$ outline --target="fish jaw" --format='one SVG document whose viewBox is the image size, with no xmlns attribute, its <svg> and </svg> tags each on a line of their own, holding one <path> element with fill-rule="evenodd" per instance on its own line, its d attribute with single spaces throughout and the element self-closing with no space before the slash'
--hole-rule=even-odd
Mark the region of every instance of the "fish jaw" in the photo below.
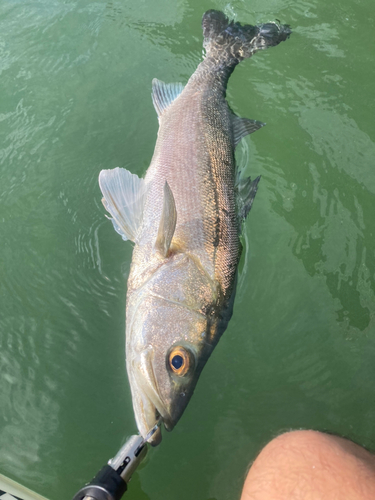
<svg viewBox="0 0 375 500">
<path fill-rule="evenodd" d="M 172 430 L 182 415 L 193 393 L 201 371 L 213 349 L 213 339 L 206 314 L 202 312 L 205 306 L 213 300 L 212 288 L 204 274 L 188 257 L 182 255 L 175 259 L 174 265 L 167 265 L 154 274 L 140 290 L 128 290 L 127 313 L 127 341 L 126 350 L 127 368 L 132 394 L 134 412 L 139 431 L 145 437 L 160 420 L 168 432 Z M 187 354 L 189 369 L 183 374 L 175 373 L 170 363 L 171 357 L 175 349 L 181 349 Z M 149 442 L 155 445 L 161 441 L 161 434 L 153 436 Z"/>
<path fill-rule="evenodd" d="M 173 428 L 168 411 L 160 398 L 152 365 L 152 348 L 150 347 L 133 358 L 130 368 L 128 364 L 129 379 L 132 393 L 133 407 L 138 430 L 143 437 L 146 437 L 150 430 L 158 424 L 161 419 L 168 430 Z M 160 428 L 157 430 L 148 441 L 151 445 L 155 446 L 159 444 L 162 438 Z"/>
<path fill-rule="evenodd" d="M 190 378 L 181 384 L 168 374 L 168 370 L 152 358 L 160 357 L 150 348 L 134 358 L 129 378 L 131 387 L 134 413 L 138 429 L 143 438 L 161 421 L 167 431 L 173 430 L 183 413 L 192 395 L 204 363 L 197 367 Z M 154 447 L 162 441 L 160 426 L 148 441 Z M 203 357 L 205 362 L 213 349 L 209 349 L 208 353 Z M 177 343 L 183 346 L 183 341 Z M 195 347 L 189 346 L 191 350 Z"/>
<path fill-rule="evenodd" d="M 171 431 L 180 419 L 193 393 L 201 371 L 212 350 L 211 346 L 198 356 L 195 346 L 181 339 L 174 343 L 190 351 L 195 359 L 192 373 L 181 379 L 171 373 L 167 366 L 168 353 L 173 347 L 160 350 L 151 346 L 134 356 L 127 354 L 127 365 L 132 395 L 134 413 L 138 429 L 142 436 L 146 437 L 150 430 L 158 423 L 162 423 L 167 431 Z M 151 445 L 155 446 L 161 442 L 160 428 L 148 441 Z M 151 310 L 155 311 L 156 307 Z"/>
</svg>

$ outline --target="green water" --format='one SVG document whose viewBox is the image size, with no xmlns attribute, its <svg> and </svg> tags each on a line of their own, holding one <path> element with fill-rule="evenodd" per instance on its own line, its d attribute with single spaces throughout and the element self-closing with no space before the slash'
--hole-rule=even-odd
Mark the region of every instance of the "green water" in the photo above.
<svg viewBox="0 0 375 500">
<path fill-rule="evenodd" d="M 263 445 L 278 432 L 293 428 L 311 428 L 336 432 L 375 449 L 375 278 L 374 9 L 372 0 L 257 0 L 251 1 L 145 0 L 112 1 L 66 0 L 0 0 L 0 471 L 52 500 L 68 500 L 120 447 L 128 435 L 136 432 L 124 362 L 124 318 L 126 283 L 132 251 L 131 244 L 123 242 L 106 219 L 97 180 L 100 169 L 121 166 L 143 176 L 153 152 L 158 125 L 150 97 L 151 79 L 186 82 L 202 58 L 201 14 L 209 8 L 220 9 L 241 21 L 251 23 L 278 19 L 293 26 L 294 33 L 288 41 L 239 65 L 229 83 L 228 100 L 238 114 L 266 122 L 268 126 L 251 136 L 239 152 L 249 175 L 262 175 L 260 187 L 243 235 L 246 242 L 233 318 L 202 375 L 195 394 L 177 428 L 149 455 L 146 465 L 134 475 L 127 497 L 140 500 L 201 499 L 238 499 L 246 468 Z"/>
</svg>

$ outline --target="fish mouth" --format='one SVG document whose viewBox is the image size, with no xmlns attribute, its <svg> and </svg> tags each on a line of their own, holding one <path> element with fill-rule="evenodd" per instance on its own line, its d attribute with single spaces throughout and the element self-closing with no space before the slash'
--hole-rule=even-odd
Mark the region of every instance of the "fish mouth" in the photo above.
<svg viewBox="0 0 375 500">
<path fill-rule="evenodd" d="M 168 431 L 173 429 L 174 424 L 168 411 L 161 399 L 152 364 L 152 353 L 150 348 L 143 352 L 134 359 L 132 365 L 132 372 L 129 376 L 133 401 L 133 406 L 135 417 L 139 432 L 145 438 L 148 434 L 161 420 Z M 162 439 L 161 430 L 159 426 L 149 439 L 148 442 L 154 446 L 158 445 Z"/>
</svg>

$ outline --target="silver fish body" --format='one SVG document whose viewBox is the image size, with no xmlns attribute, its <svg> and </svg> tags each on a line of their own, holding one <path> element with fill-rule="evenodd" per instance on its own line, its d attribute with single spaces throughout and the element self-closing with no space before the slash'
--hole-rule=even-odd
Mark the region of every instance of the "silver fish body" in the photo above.
<svg viewBox="0 0 375 500">
<path fill-rule="evenodd" d="M 290 33 L 288 27 L 271 23 L 256 27 L 231 23 L 221 12 L 208 11 L 202 21 L 207 55 L 184 88 L 179 84 L 167 84 L 153 80 L 153 101 L 159 117 L 159 130 L 153 158 L 144 179 L 139 179 L 122 169 L 101 172 L 99 180 L 107 210 L 111 213 L 115 228 L 125 238 L 135 242 L 128 284 L 126 314 L 126 360 L 137 426 L 144 437 L 160 418 L 167 430 L 171 430 L 180 418 L 193 392 L 202 369 L 226 327 L 232 313 L 237 267 L 241 253 L 240 232 L 242 221 L 249 211 L 256 192 L 258 180 L 245 179 L 238 184 L 234 155 L 235 146 L 243 136 L 260 128 L 264 124 L 235 116 L 229 109 L 225 96 L 227 82 L 236 64 L 256 51 L 286 39 Z M 160 429 L 149 441 L 157 445 L 161 439 Z"/>
</svg>

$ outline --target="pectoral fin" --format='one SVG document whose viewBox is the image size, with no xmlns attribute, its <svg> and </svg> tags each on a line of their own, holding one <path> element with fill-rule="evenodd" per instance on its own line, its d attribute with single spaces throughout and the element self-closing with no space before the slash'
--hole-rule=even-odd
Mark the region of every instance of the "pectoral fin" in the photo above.
<svg viewBox="0 0 375 500">
<path fill-rule="evenodd" d="M 238 191 L 239 201 L 239 217 L 241 221 L 246 218 L 251 208 L 257 191 L 257 187 L 260 180 L 260 176 L 253 181 L 252 182 L 250 177 L 240 180 L 237 187 Z"/>
<path fill-rule="evenodd" d="M 167 182 L 165 182 L 164 189 L 163 207 L 157 236 L 155 244 L 155 248 L 165 257 L 167 256 L 171 243 L 175 229 L 176 225 L 177 218 L 177 214 L 174 197 L 172 192 Z"/>
<path fill-rule="evenodd" d="M 144 179 L 140 179 L 137 175 L 131 173 L 127 170 L 122 168 L 116 168 L 111 170 L 101 170 L 99 177 L 99 185 L 104 197 L 102 201 L 105 208 L 112 216 L 111 220 L 116 231 L 121 235 L 124 240 L 136 241 L 138 232 L 142 222 L 143 214 L 144 201 L 146 190 L 146 185 Z"/>
<path fill-rule="evenodd" d="M 239 143 L 243 137 L 256 131 L 266 125 L 259 121 L 253 120 L 246 118 L 242 118 L 232 114 L 233 135 L 234 141 L 234 147 L 236 147 Z"/>
</svg>

